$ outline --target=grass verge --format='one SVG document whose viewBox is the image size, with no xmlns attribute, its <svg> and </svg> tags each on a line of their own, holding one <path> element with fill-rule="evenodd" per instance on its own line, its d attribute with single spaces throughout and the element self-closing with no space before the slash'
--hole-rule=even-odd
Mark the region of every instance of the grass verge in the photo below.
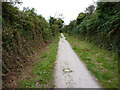
<svg viewBox="0 0 120 90">
<path fill-rule="evenodd" d="M 47 48 L 43 51 L 41 55 L 38 54 L 35 58 L 35 62 L 37 62 L 31 67 L 29 68 L 31 68 L 30 72 L 27 71 L 23 72 L 24 78 L 22 79 L 18 82 L 19 84 L 19 88 L 54 88 L 53 79 L 53 73 L 54 63 L 56 59 L 57 50 L 58 42 L 58 38 L 56 38 L 53 42 L 53 43 L 46 47 Z"/>
<path fill-rule="evenodd" d="M 85 63 L 88 69 L 89 70 L 91 71 L 93 75 L 97 78 L 101 85 L 105 88 L 118 88 L 118 67 L 117 56 L 112 52 L 110 52 L 106 50 L 104 50 L 86 41 L 80 40 L 79 41 L 76 37 L 65 35 L 67 38 L 67 39 L 71 45 L 73 49 L 84 63 Z"/>
</svg>

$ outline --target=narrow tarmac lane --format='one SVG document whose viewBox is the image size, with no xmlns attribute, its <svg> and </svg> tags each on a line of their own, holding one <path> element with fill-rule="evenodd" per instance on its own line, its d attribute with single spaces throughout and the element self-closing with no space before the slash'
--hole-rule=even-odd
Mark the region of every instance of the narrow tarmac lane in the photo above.
<svg viewBox="0 0 120 90">
<path fill-rule="evenodd" d="M 55 87 L 58 88 L 101 88 L 101 87 L 95 79 L 90 73 L 87 69 L 85 65 L 80 60 L 76 54 L 72 49 L 70 45 L 66 39 L 65 41 L 65 38 L 63 34 L 61 32 L 61 37 L 59 43 L 57 57 L 55 68 L 54 79 Z"/>
</svg>

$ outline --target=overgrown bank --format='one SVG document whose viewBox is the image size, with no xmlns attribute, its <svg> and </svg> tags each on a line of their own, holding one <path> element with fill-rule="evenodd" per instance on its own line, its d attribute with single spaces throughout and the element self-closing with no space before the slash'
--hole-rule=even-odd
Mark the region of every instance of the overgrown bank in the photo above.
<svg viewBox="0 0 120 90">
<path fill-rule="evenodd" d="M 89 41 L 89 42 L 93 42 L 98 46 L 105 49 L 109 50 L 113 50 L 115 52 L 119 53 L 120 45 L 120 29 L 119 31 L 120 25 L 120 9 L 119 11 L 120 6 L 120 2 L 97 2 L 96 5 L 91 5 L 87 8 L 86 8 L 85 12 L 83 12 L 79 13 L 78 17 L 76 17 L 76 20 L 71 21 L 69 25 L 64 26 L 64 27 L 63 31 L 69 34 L 70 35 L 75 35 L 79 36 L 79 37 Z"/>
<path fill-rule="evenodd" d="M 119 70 L 120 56 L 120 29 L 119 31 L 120 25 L 120 9 L 119 11 L 120 6 L 120 2 L 97 2 L 96 5 L 91 5 L 87 8 L 86 8 L 85 12 L 80 12 L 78 16 L 75 20 L 71 21 L 69 25 L 65 25 L 63 29 L 63 33 L 64 32 L 72 36 L 78 36 L 75 38 L 78 38 L 82 40 L 86 40 L 89 42 L 94 44 L 103 49 L 109 50 L 105 52 L 107 53 L 108 51 L 113 52 L 117 53 L 116 54 L 116 56 L 115 60 L 113 60 L 113 63 L 111 59 L 109 61 L 109 55 L 107 60 L 103 58 L 105 54 L 105 53 L 99 57 L 99 53 L 97 54 L 99 59 L 98 59 L 94 62 L 91 63 L 92 62 L 90 61 L 94 61 L 94 58 L 91 60 L 90 56 L 91 57 L 89 53 L 88 52 L 92 49 L 83 51 L 84 52 L 85 52 L 85 56 L 82 57 L 88 56 L 85 61 L 89 63 L 86 63 L 91 65 L 89 66 L 93 68 L 91 70 L 100 80 L 101 78 L 100 82 L 102 82 L 104 87 L 120 87 L 120 80 L 119 81 L 118 85 L 117 86 L 117 78 L 120 79 L 120 69 Z M 104 68 L 102 68 L 102 62 L 105 63 L 103 66 L 106 67 L 105 71 L 104 72 L 94 71 L 93 67 L 95 67 L 95 69 L 97 69 L 96 65 L 97 65 L 101 67 L 100 69 L 98 70 L 104 70 Z M 116 60 L 118 63 L 119 64 L 114 64 L 114 61 Z M 107 68 L 107 66 L 110 70 L 110 72 L 106 71 Z M 77 53 L 80 54 L 81 52 L 81 50 L 78 50 Z M 113 79 L 116 79 L 116 80 L 108 80 L 113 77 Z M 118 74 L 119 76 L 117 76 L 115 78 L 114 74 L 113 76 L 114 72 L 116 76 Z M 85 47 L 84 48 L 90 47 L 89 46 L 89 45 Z M 81 43 L 79 43 L 78 45 L 79 47 Z M 110 74 L 112 76 L 110 76 L 106 74 Z M 80 41 L 78 40 L 78 42 L 82 42 Z M 76 49 L 80 49 L 80 46 L 79 48 Z M 97 61 L 97 63 L 95 64 L 96 61 Z M 106 84 L 107 82 L 108 86 Z M 118 66 L 113 66 L 116 65 Z M 118 72 L 116 72 L 117 71 L 118 69 Z M 82 54 L 84 55 L 84 53 Z M 82 59 L 84 60 L 84 58 Z M 113 71 L 115 70 L 115 72 Z M 105 74 L 107 75 L 104 75 Z M 100 75 L 102 76 L 99 76 Z"/>
<path fill-rule="evenodd" d="M 54 38 L 58 33 L 60 31 L 63 24 L 63 21 L 59 18 L 53 18 L 55 17 L 50 18 L 49 22 L 45 20 L 45 18 L 35 12 L 34 8 L 30 9 L 29 8 L 25 8 L 21 11 L 11 3 L 7 3 L 3 2 L 2 5 L 2 30 L 3 28 L 2 35 L 2 60 L 3 60 L 2 64 L 3 82 L 3 88 L 7 88 L 6 84 L 13 83 L 14 83 L 14 79 L 18 74 L 25 66 L 27 63 L 31 61 L 31 60 L 30 56 L 35 54 L 36 50 L 44 48 L 47 44 L 51 43 Z M 11 87 L 13 86 L 8 86 Z"/>
<path fill-rule="evenodd" d="M 67 34 L 67 39 L 70 43 L 73 49 L 84 63 L 85 63 L 87 67 L 98 80 L 104 89 L 105 88 L 118 88 L 118 66 L 117 55 L 116 57 L 115 53 L 107 51 L 108 50 L 104 50 L 95 45 L 92 44 L 87 41 L 83 40 L 77 39 L 77 37 L 69 36 Z"/>
</svg>

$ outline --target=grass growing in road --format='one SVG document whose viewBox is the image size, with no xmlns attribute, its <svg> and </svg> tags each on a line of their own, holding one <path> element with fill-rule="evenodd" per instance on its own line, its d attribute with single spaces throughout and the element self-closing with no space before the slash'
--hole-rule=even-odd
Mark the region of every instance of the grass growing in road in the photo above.
<svg viewBox="0 0 120 90">
<path fill-rule="evenodd" d="M 58 38 L 56 38 L 51 45 L 47 46 L 45 50 L 43 51 L 41 55 L 36 56 L 36 63 L 34 64 L 30 73 L 24 73 L 26 74 L 30 74 L 28 75 L 20 81 L 19 82 L 19 87 L 24 88 L 52 88 L 54 87 L 53 80 L 53 73 L 54 63 L 56 59 L 57 50 L 58 42 Z"/>
<path fill-rule="evenodd" d="M 85 63 L 88 69 L 89 70 L 91 71 L 93 75 L 97 78 L 101 85 L 105 88 L 117 88 L 118 86 L 117 87 L 118 83 L 118 65 L 117 58 L 115 54 L 106 50 L 101 49 L 98 47 L 86 41 L 78 40 L 77 38 L 70 36 L 70 37 L 67 35 L 66 34 L 67 39 L 71 45 L 73 49 L 84 63 Z"/>
</svg>

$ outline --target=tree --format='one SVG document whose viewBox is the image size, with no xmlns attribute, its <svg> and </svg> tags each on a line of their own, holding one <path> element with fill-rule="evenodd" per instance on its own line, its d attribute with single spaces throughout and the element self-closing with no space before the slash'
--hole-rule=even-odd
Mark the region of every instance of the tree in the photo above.
<svg viewBox="0 0 120 90">
<path fill-rule="evenodd" d="M 87 9 L 86 7 L 85 13 L 92 14 L 93 14 L 95 10 L 95 6 L 94 5 L 90 5 Z"/>
<path fill-rule="evenodd" d="M 55 18 L 50 16 L 49 23 L 50 23 L 50 27 L 52 31 L 53 36 L 54 36 L 59 32 L 60 32 L 63 26 L 64 21 L 60 18 Z"/>
<path fill-rule="evenodd" d="M 77 18 L 77 24 L 80 24 L 83 20 L 85 18 L 85 14 L 83 12 L 79 13 L 79 14 Z"/>
</svg>

